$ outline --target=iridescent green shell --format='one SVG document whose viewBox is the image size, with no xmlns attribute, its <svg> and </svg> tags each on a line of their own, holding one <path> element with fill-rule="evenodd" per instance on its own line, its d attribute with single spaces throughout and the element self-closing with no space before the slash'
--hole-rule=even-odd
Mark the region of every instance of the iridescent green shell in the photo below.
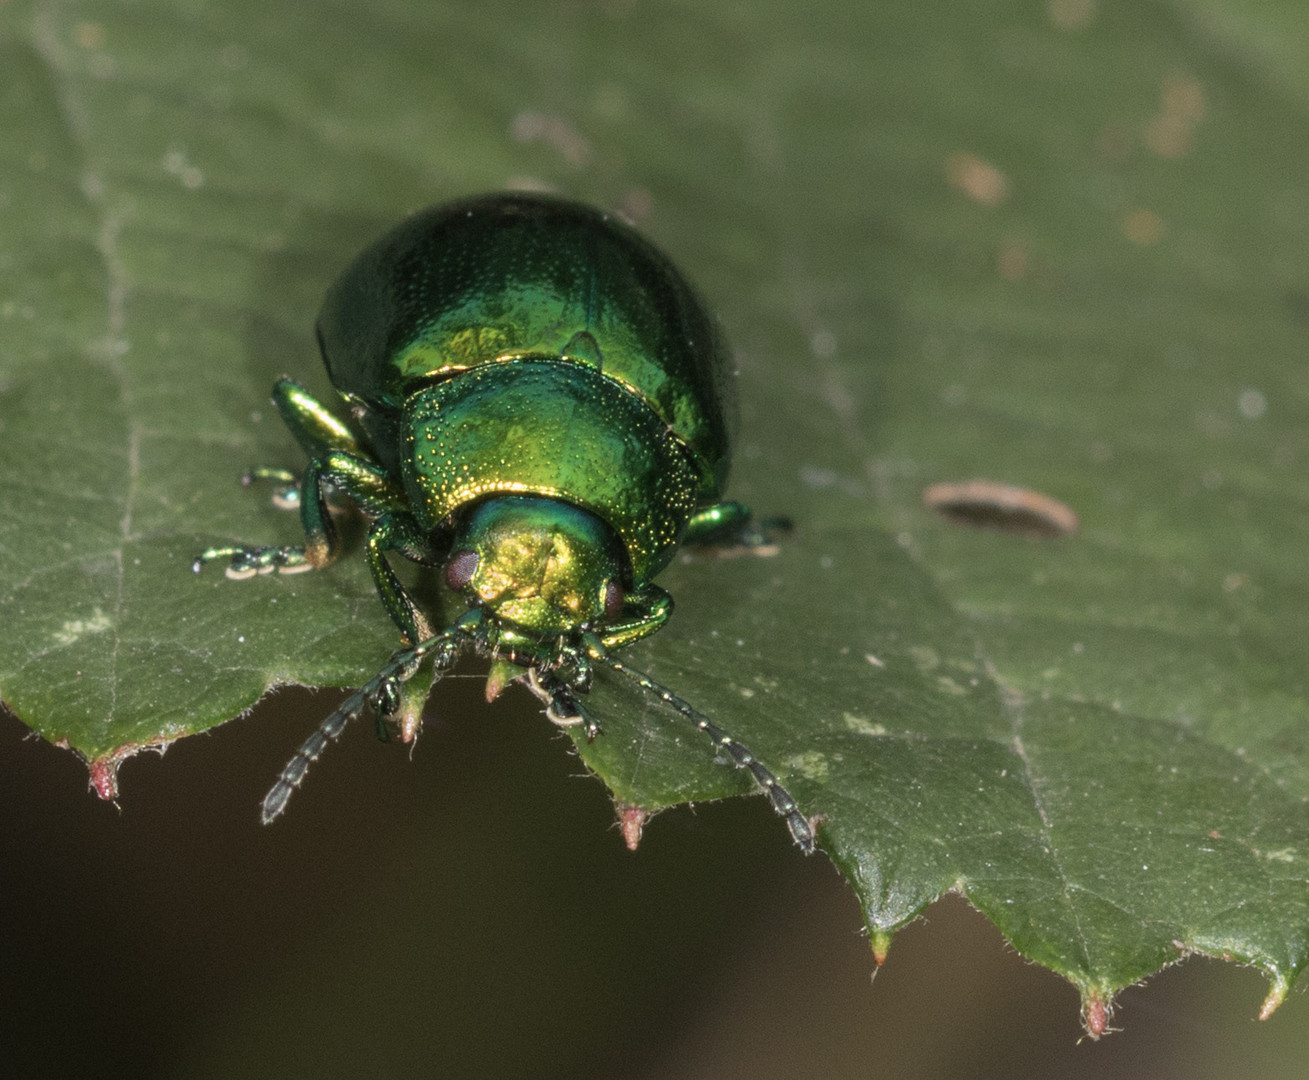
<svg viewBox="0 0 1309 1080">
<path fill-rule="evenodd" d="M 447 204 L 418 213 L 362 252 L 330 289 L 319 317 L 318 335 L 333 383 L 349 402 L 375 456 L 391 469 L 402 439 L 400 411 L 416 389 L 482 365 L 531 358 L 563 360 L 597 369 L 647 403 L 691 453 L 699 506 L 718 499 L 729 467 L 731 369 L 713 319 L 667 257 L 620 220 L 589 207 L 540 194 L 504 193 Z"/>
</svg>

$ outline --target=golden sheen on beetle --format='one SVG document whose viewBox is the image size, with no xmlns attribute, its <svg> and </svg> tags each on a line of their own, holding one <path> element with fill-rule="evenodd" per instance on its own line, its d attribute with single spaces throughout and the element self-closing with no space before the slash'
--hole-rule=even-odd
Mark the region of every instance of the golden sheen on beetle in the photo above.
<svg viewBox="0 0 1309 1080">
<path fill-rule="evenodd" d="M 367 520 L 365 556 L 383 606 L 405 639 L 403 647 L 319 726 L 284 769 L 262 804 L 263 821 L 276 819 L 318 755 L 365 709 L 388 717 L 400 708 L 403 685 L 427 662 L 438 679 L 466 650 L 492 660 L 496 687 L 511 673 L 541 699 L 552 722 L 600 733 L 583 702 L 598 663 L 625 675 L 711 739 L 735 766 L 747 769 L 806 853 L 815 849 L 814 831 L 778 778 L 740 742 L 671 691 L 626 665 L 614 652 L 662 628 L 672 612 L 672 598 L 653 581 L 681 545 L 758 546 L 767 538 L 745 507 L 722 499 L 730 457 L 732 383 L 725 346 L 699 298 L 664 254 L 621 221 L 589 206 L 539 194 L 499 193 L 454 202 L 417 213 L 360 253 L 328 290 L 316 327 L 323 359 L 348 421 L 286 376 L 275 382 L 272 401 L 309 459 L 295 488 L 306 542 L 300 546 L 215 546 L 197 555 L 192 569 L 225 559 L 230 578 L 328 567 L 342 551 L 325 498 L 333 492 L 348 499 Z M 397 556 L 437 569 L 465 610 L 448 625 L 438 625 L 402 584 L 389 560 Z M 295 473 L 263 467 L 249 476 L 295 486 Z"/>
</svg>

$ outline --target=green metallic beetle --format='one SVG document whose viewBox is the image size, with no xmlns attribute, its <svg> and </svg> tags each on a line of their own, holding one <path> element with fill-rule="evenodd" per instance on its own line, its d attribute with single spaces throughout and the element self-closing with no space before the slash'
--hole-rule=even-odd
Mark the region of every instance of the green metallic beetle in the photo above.
<svg viewBox="0 0 1309 1080">
<path fill-rule="evenodd" d="M 729 465 L 729 361 L 714 323 L 669 259 L 629 227 L 588 206 L 535 194 L 505 192 L 423 210 L 365 249 L 330 288 L 318 320 L 318 338 L 331 381 L 350 411 L 347 425 L 288 377 L 276 381 L 272 400 L 310 459 L 297 488 L 304 547 L 211 547 L 196 558 L 192 569 L 225 557 L 230 577 L 326 567 L 341 553 L 326 499 L 330 491 L 347 497 L 368 519 L 366 555 L 381 601 L 407 644 L 318 728 L 284 770 L 262 804 L 265 823 L 278 816 L 314 761 L 366 707 L 386 716 L 399 709 L 403 686 L 430 656 L 437 679 L 468 649 L 520 674 L 556 724 L 600 731 L 581 703 L 598 662 L 627 675 L 703 731 L 759 784 L 806 853 L 814 849 L 813 829 L 778 779 L 747 748 L 667 689 L 621 662 L 611 652 L 656 632 L 670 617 L 673 599 L 653 581 L 681 545 L 763 544 L 765 536 L 741 504 L 719 501 Z M 468 606 L 449 626 L 438 629 L 407 591 L 387 559 L 391 552 L 443 571 L 444 581 Z M 294 482 L 293 474 L 262 468 L 253 475 Z"/>
</svg>

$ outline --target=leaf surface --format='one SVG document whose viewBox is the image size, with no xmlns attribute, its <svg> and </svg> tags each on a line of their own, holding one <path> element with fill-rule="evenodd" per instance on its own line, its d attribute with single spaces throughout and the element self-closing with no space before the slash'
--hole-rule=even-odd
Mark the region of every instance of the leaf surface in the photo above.
<svg viewBox="0 0 1309 1080">
<path fill-rule="evenodd" d="M 322 573 L 236 584 L 188 570 L 194 552 L 213 542 L 295 542 L 296 520 L 234 482 L 250 463 L 297 465 L 299 454 L 266 399 L 283 370 L 328 395 L 311 336 L 318 297 L 355 250 L 411 209 L 460 194 L 528 181 L 631 213 L 708 294 L 738 348 L 744 421 L 730 494 L 799 523 L 776 557 L 680 560 L 662 579 L 679 602 L 673 623 L 629 658 L 750 745 L 819 821 L 821 843 L 858 891 L 877 952 L 942 891 L 961 890 L 1027 955 L 1078 984 L 1096 1032 L 1116 991 L 1192 950 L 1258 964 L 1271 978 L 1270 1011 L 1305 965 L 1309 923 L 1309 738 L 1303 657 L 1309 382 L 1302 359 L 1309 325 L 1305 39 L 1291 5 L 984 3 L 942 11 L 911 4 L 604 6 L 336 4 L 194 6 L 9 0 L 0 15 L 0 484 L 0 695 L 16 716 L 90 760 L 104 794 L 123 755 L 223 723 L 279 682 L 357 686 L 395 642 L 358 557 Z M 648 810 L 750 790 L 684 722 L 611 675 L 592 694 L 607 734 L 580 751 L 622 804 Z M 1060 499 L 1080 516 L 1078 534 L 1047 540 L 963 526 L 922 505 L 925 486 L 978 477 Z"/>
</svg>

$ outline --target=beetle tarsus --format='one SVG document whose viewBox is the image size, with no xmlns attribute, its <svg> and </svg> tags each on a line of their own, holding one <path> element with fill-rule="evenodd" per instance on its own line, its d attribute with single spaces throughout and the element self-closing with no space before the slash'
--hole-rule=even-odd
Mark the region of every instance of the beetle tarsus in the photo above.
<svg viewBox="0 0 1309 1080">
<path fill-rule="evenodd" d="M 229 564 L 225 569 L 225 576 L 233 580 L 244 580 L 257 575 L 274 573 L 283 574 L 298 573 L 313 569 L 302 546 L 271 546 L 255 547 L 233 546 L 217 546 L 209 548 L 195 556 L 191 564 L 193 573 L 200 574 L 207 563 L 227 558 Z"/>
<path fill-rule="evenodd" d="M 581 705 L 574 688 L 559 680 L 552 671 L 543 672 L 537 668 L 528 668 L 526 683 L 530 691 L 546 705 L 546 716 L 553 723 L 562 728 L 584 726 L 588 742 L 593 742 L 602 732 L 600 725 L 588 711 Z"/>
</svg>

